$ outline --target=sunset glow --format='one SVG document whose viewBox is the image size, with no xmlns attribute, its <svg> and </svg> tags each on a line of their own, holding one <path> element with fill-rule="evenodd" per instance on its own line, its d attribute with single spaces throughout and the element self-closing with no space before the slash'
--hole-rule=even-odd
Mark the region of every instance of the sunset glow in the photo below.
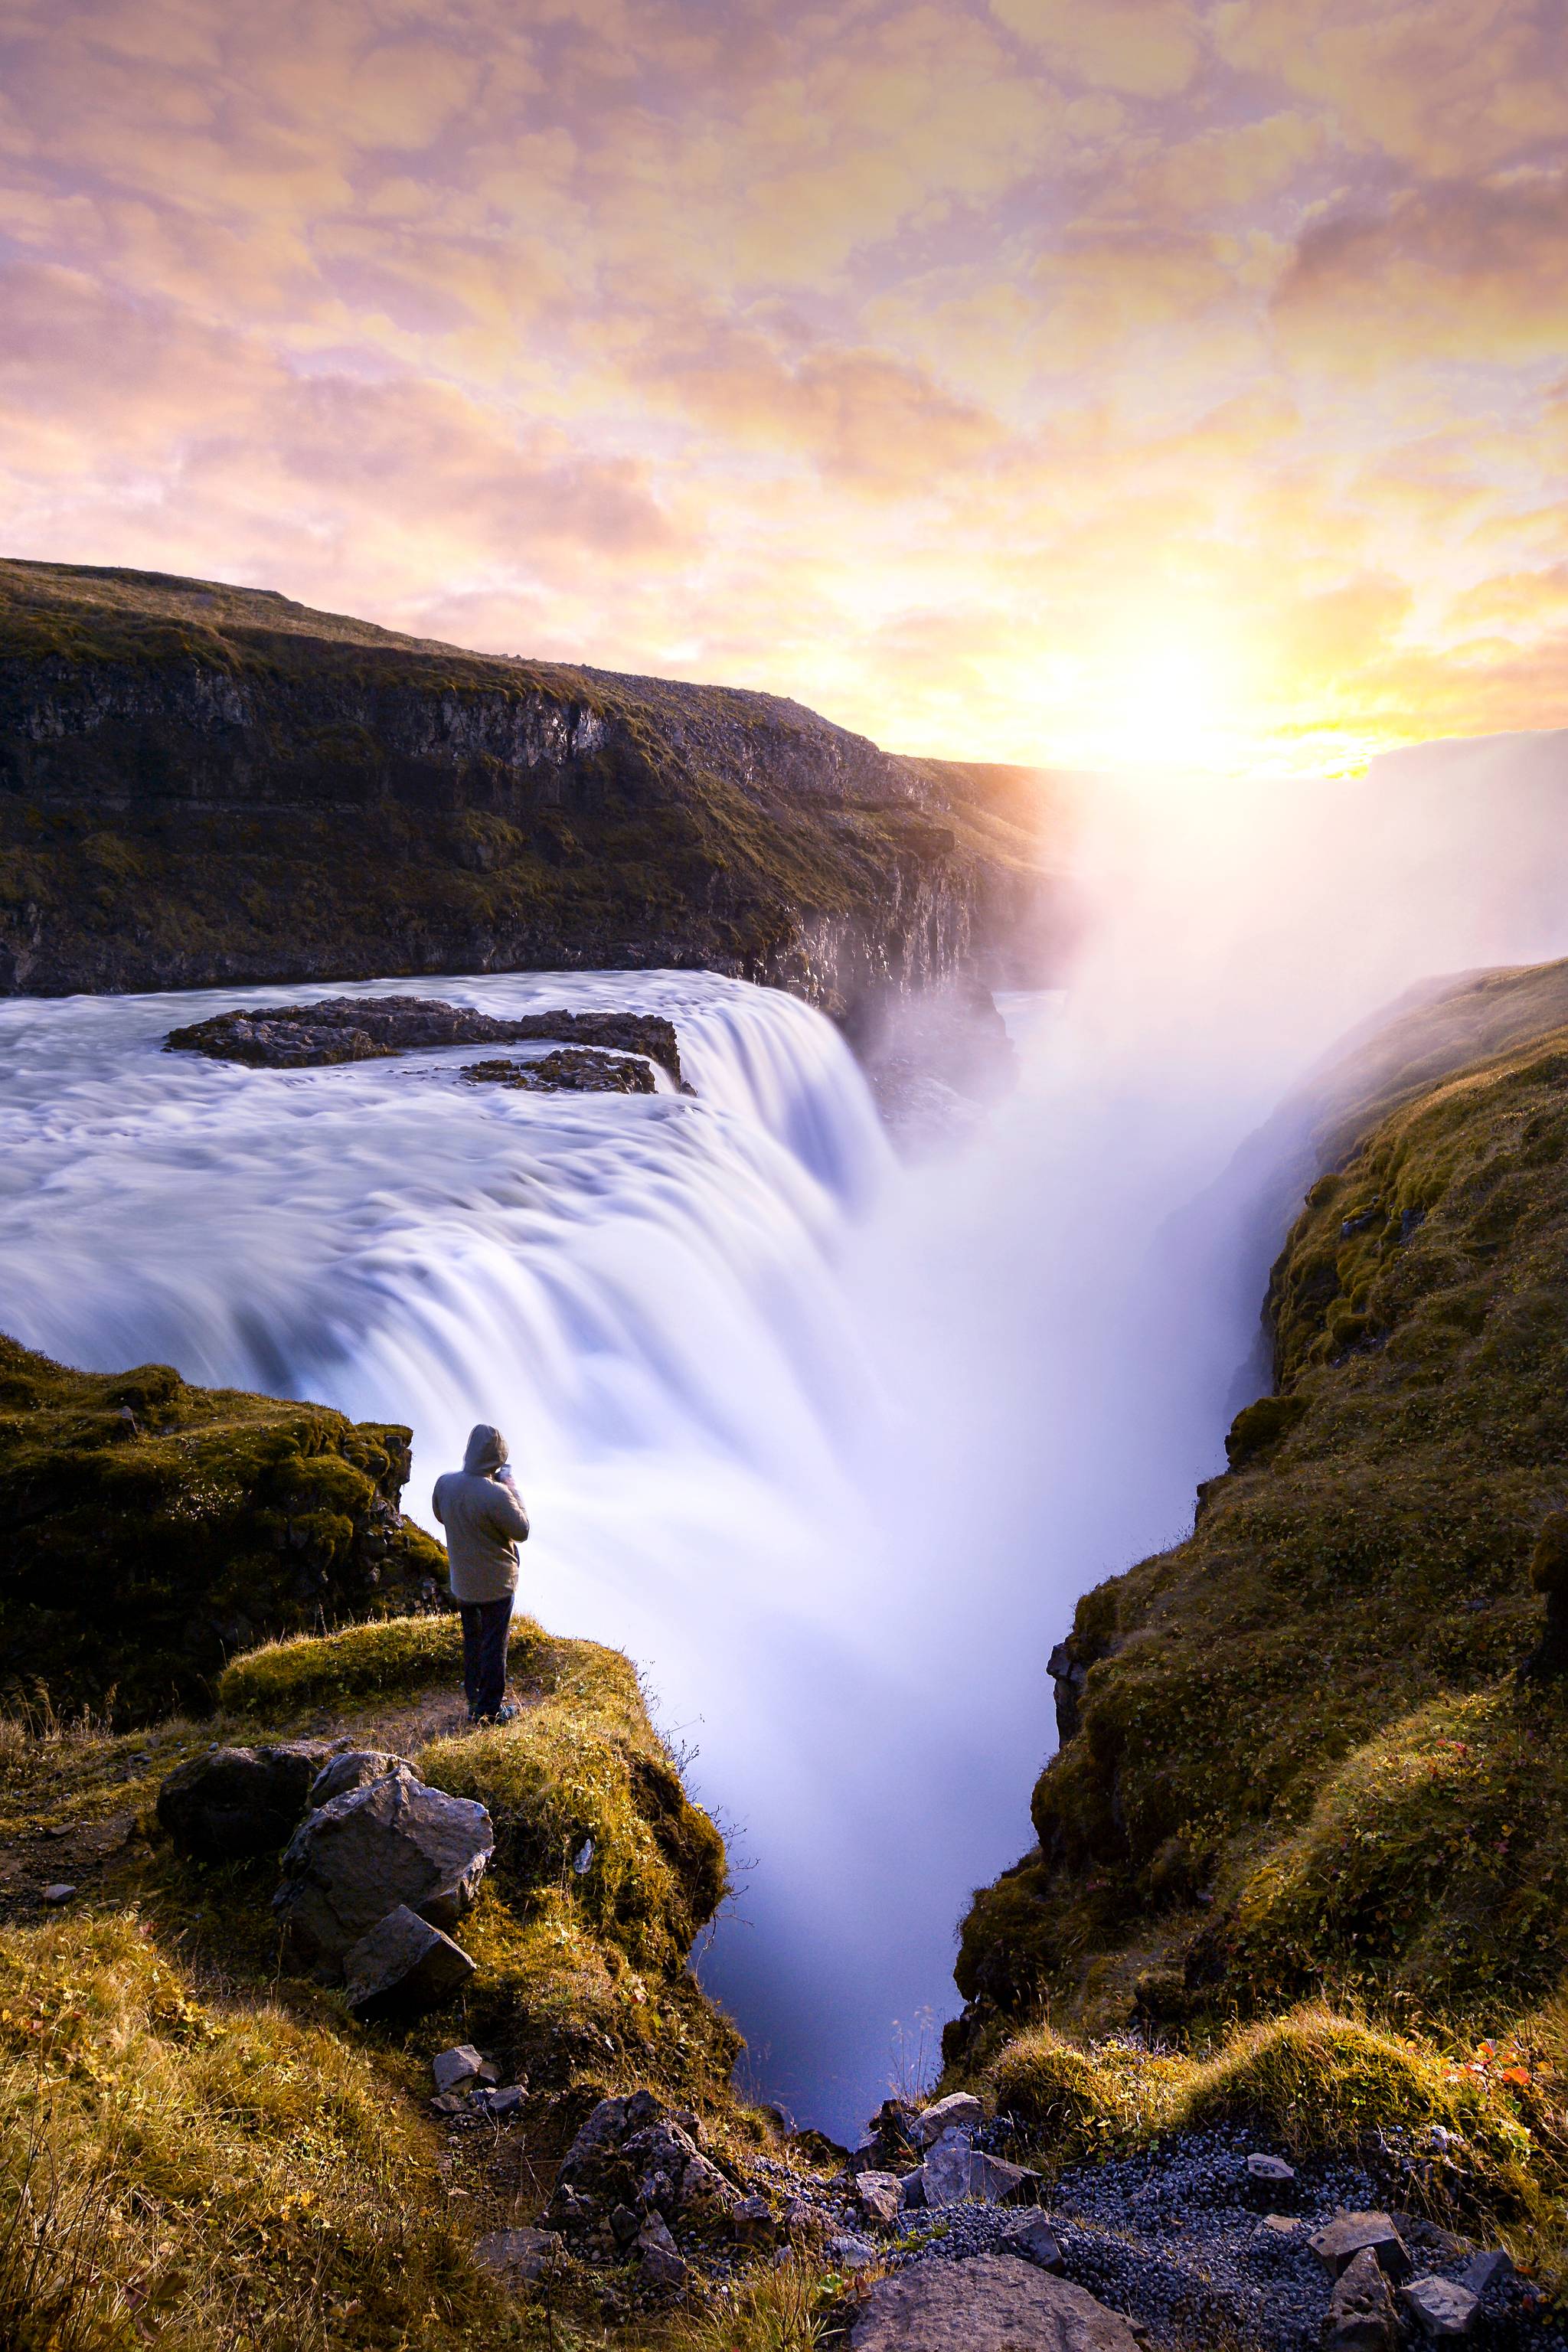
<svg viewBox="0 0 1568 2352">
<path fill-rule="evenodd" d="M 13 554 L 220 576 L 483 648 L 773 688 L 903 750 L 1025 761 L 1334 767 L 1418 738 L 1568 722 L 1568 33 L 1553 0 L 859 0 L 821 8 L 668 0 L 287 0 L 246 12 L 205 0 L 10 0 L 0 34 L 0 542 Z"/>
</svg>

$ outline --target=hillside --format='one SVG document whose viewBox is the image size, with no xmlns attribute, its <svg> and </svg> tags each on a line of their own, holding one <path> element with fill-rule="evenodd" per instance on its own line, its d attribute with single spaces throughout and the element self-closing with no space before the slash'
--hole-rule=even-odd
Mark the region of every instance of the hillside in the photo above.
<svg viewBox="0 0 1568 2352">
<path fill-rule="evenodd" d="M 1001 981 L 1038 971 L 1064 919 L 1048 852 L 1062 810 L 1050 781 L 1024 771 L 900 759 L 774 696 L 483 656 L 305 609 L 274 593 L 136 572 L 0 562 L 0 992 L 49 993 L 436 971 L 696 964 L 792 988 L 837 1013 L 878 992 L 964 975 Z"/>
<path fill-rule="evenodd" d="M 1265 2018 L 1308 1996 L 1349 2002 L 1388 2022 L 1459 2039 L 1518 2030 L 1556 1997 L 1568 1959 L 1568 1775 L 1563 1690 L 1552 1645 L 1529 1674 L 1561 1567 L 1568 1482 L 1568 964 L 1479 976 L 1415 1001 L 1321 1080 L 1311 1110 L 1323 1165 L 1274 1268 L 1268 1300 L 1277 1391 L 1240 1414 L 1227 1439 L 1229 1474 L 1205 1486 L 1190 1538 L 1087 1593 L 1055 1661 L 1062 1743 L 1033 1795 L 1037 1846 L 976 1900 L 963 1928 L 958 1978 L 968 2005 L 947 2046 L 966 2069 L 984 2068 L 1022 2022 L 1093 2033 L 1129 2026 L 1192 2044 L 1229 2018 Z"/>
</svg>

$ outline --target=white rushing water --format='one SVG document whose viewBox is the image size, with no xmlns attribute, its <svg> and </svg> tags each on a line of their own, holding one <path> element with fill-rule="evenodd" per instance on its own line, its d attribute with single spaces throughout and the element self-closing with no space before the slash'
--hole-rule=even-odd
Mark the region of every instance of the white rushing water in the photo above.
<svg viewBox="0 0 1568 2352">
<path fill-rule="evenodd" d="M 66 1360 L 102 1369 L 163 1358 L 192 1378 L 302 1395 L 416 1428 L 415 1513 L 476 1418 L 509 1431 L 534 1522 L 521 1600 L 553 1627 L 614 1642 L 646 1664 L 663 1727 L 699 1750 L 691 1777 L 752 1866 L 702 1967 L 753 2041 L 753 2078 L 831 2129 L 850 2133 L 887 2091 L 894 2020 L 952 2013 L 952 1929 L 968 1895 L 1026 1846 L 1028 1789 L 1051 1743 L 1045 1659 L 1079 1591 L 1190 1526 L 1194 1483 L 1220 1465 L 1226 1422 L 1257 1382 L 1258 1303 L 1297 1179 L 1288 1123 L 1265 1154 L 1234 1157 L 1305 1068 L 1343 1031 L 1425 975 L 1568 951 L 1568 838 L 1560 739 L 1391 761 L 1355 786 L 1107 793 L 1079 848 L 1088 931 L 1068 1003 L 1015 1004 L 1021 1084 L 963 1151 L 914 1171 L 895 1168 L 859 1076 L 832 1026 L 791 999 L 702 974 L 534 975 L 381 983 L 511 1013 L 561 1003 L 657 1009 L 675 1019 L 697 1097 L 534 1097 L 459 1085 L 468 1048 L 334 1070 L 258 1073 L 158 1051 L 167 1028 L 235 1003 L 309 1001 L 321 987 L 0 1004 L 0 1326 Z"/>
</svg>

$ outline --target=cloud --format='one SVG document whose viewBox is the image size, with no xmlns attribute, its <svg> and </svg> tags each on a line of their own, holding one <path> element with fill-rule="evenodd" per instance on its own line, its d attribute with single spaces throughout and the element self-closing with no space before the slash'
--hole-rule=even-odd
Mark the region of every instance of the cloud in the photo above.
<svg viewBox="0 0 1568 2352">
<path fill-rule="evenodd" d="M 1091 86 L 1141 99 L 1170 98 L 1184 90 L 1196 72 L 1202 52 L 1196 11 L 1183 0 L 1098 0 L 1088 7 L 1079 0 L 992 0 L 996 18 L 1022 39 L 1044 52 L 1056 68 Z"/>
</svg>

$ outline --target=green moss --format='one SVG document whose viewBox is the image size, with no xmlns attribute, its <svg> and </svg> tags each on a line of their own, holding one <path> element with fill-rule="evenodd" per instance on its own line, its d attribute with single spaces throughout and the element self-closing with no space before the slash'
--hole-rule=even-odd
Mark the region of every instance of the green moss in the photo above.
<svg viewBox="0 0 1568 2352">
<path fill-rule="evenodd" d="M 219 1706 L 228 1712 L 282 1720 L 310 1710 L 409 1693 L 434 1685 L 461 1682 L 462 1634 L 455 1613 L 421 1613 L 344 1626 L 327 1635 L 298 1635 L 263 1645 L 231 1661 L 217 1679 L 216 1694 Z M 540 1626 L 521 1616 L 513 1621 L 508 1645 L 512 1678 L 538 1673 L 553 1654 Z"/>
<path fill-rule="evenodd" d="M 144 1366 L 117 1376 L 76 1373 L 0 1337 L 0 1692 L 31 1698 L 42 1688 L 59 1711 L 88 1706 L 142 1721 L 173 1706 L 205 1707 L 230 1650 L 333 1615 L 366 1617 L 406 1611 L 445 1580 L 445 1555 L 397 1513 L 411 1433 L 398 1425 L 358 1424 L 323 1408 L 187 1385 L 170 1366 Z"/>
</svg>

